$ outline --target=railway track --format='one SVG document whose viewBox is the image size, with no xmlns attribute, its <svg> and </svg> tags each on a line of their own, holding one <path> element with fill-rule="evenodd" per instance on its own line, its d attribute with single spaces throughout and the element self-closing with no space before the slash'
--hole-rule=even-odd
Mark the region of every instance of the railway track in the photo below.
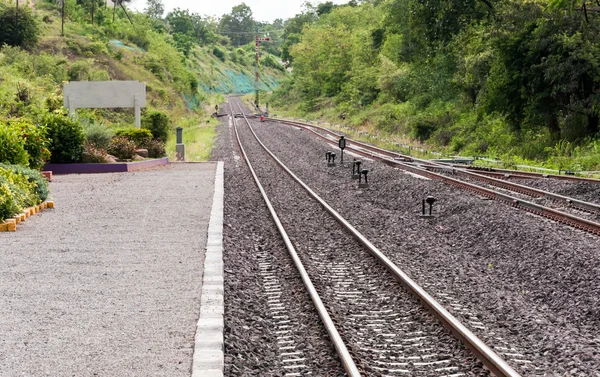
<svg viewBox="0 0 600 377">
<path fill-rule="evenodd" d="M 366 149 L 379 152 L 387 155 L 392 158 L 396 157 L 401 158 L 407 161 L 414 161 L 423 163 L 427 165 L 437 165 L 448 166 L 464 170 L 476 172 L 483 175 L 487 175 L 504 179 L 509 179 L 513 178 L 520 179 L 553 179 L 566 181 L 595 183 L 600 184 L 600 179 L 570 175 L 565 175 L 549 174 L 517 170 L 494 168 L 471 166 L 465 166 L 447 163 L 432 163 L 432 161 L 419 159 L 410 156 L 376 147 L 364 142 L 353 140 L 354 143 Z M 276 120 L 282 123 L 302 127 L 310 127 L 314 129 L 318 129 L 324 133 L 338 138 L 342 135 L 326 128 L 311 124 L 285 120 Z"/>
<path fill-rule="evenodd" d="M 369 158 L 427 178 L 441 180 L 448 184 L 470 191 L 488 198 L 501 201 L 512 206 L 591 233 L 600 235 L 600 224 L 594 220 L 600 216 L 600 205 L 511 182 L 462 169 L 458 169 L 444 164 L 433 164 L 429 161 L 414 159 L 412 157 L 393 152 L 354 140 L 348 140 L 346 149 L 357 155 Z M 295 122 L 275 120 L 278 122 L 307 130 L 337 148 L 337 139 L 340 135 L 330 130 L 321 127 Z M 523 195 L 536 199 L 544 199 L 550 206 L 539 204 L 526 199 Z M 487 187 L 473 183 L 475 181 L 484 183 Z M 520 194 L 519 197 L 511 195 L 509 191 Z M 562 211 L 566 208 L 570 213 Z M 494 190 L 495 186 L 501 190 Z"/>
<path fill-rule="evenodd" d="M 481 363 L 497 376 L 519 376 L 514 370 L 394 264 L 352 226 L 277 159 L 262 143 L 255 134 L 250 123 L 243 114 L 246 126 L 238 129 L 235 120 L 233 127 L 239 147 L 293 259 L 349 376 L 393 376 L 405 374 L 416 375 L 486 375 Z M 277 200 L 290 191 L 294 193 L 293 200 L 281 202 Z M 281 175 L 283 169 L 287 175 Z"/>
</svg>

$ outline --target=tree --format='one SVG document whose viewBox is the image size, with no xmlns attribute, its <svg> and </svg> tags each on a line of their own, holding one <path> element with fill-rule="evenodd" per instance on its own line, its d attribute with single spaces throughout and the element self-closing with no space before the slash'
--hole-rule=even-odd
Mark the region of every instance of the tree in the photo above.
<svg viewBox="0 0 600 377">
<path fill-rule="evenodd" d="M 162 0 L 147 0 L 147 8 L 144 10 L 147 15 L 151 18 L 156 19 L 162 19 L 165 9 L 164 4 Z"/>
<path fill-rule="evenodd" d="M 35 46 L 38 40 L 39 28 L 34 16 L 28 7 L 21 7 L 17 9 L 16 7 L 4 6 L 0 4 L 0 25 L 3 25 L 0 29 L 0 46 L 4 44 L 21 47 L 28 48 Z"/>
<path fill-rule="evenodd" d="M 177 8 L 167 15 L 166 19 L 171 31 L 174 35 L 179 34 L 175 41 L 187 41 L 188 39 L 198 44 L 207 44 L 215 42 L 217 38 L 217 36 L 214 30 L 215 28 L 212 20 L 208 18 L 204 19 L 196 13 L 190 14 L 188 10 L 184 10 Z M 187 36 L 188 38 L 182 37 Z"/>
<path fill-rule="evenodd" d="M 318 4 L 317 7 L 316 13 L 320 16 L 330 13 L 333 10 L 335 6 L 333 2 L 329 1 L 326 1 L 328 2 Z"/>
<path fill-rule="evenodd" d="M 255 28 L 255 22 L 251 8 L 244 3 L 233 7 L 231 13 L 223 15 L 220 22 L 220 31 L 224 34 L 228 35 L 235 46 L 245 45 L 254 39 L 253 33 Z"/>
</svg>

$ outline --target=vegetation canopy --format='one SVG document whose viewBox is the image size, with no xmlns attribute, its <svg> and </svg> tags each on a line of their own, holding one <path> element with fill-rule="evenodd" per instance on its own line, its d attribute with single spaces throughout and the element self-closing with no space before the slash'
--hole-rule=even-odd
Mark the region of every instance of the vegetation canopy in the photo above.
<svg viewBox="0 0 600 377">
<path fill-rule="evenodd" d="M 311 114 L 335 120 L 343 113 L 350 125 L 409 138 L 452 153 L 541 160 L 556 168 L 558 143 L 568 143 L 572 146 L 571 170 L 600 170 L 600 158 L 597 154 L 600 106 L 600 8 L 597 2 L 564 0 L 538 1 L 478 0 L 374 0 L 336 6 L 332 4 L 306 5 L 302 13 L 285 22 L 282 56 L 293 68 L 292 76 L 271 96 L 271 103 L 303 115 Z"/>
</svg>

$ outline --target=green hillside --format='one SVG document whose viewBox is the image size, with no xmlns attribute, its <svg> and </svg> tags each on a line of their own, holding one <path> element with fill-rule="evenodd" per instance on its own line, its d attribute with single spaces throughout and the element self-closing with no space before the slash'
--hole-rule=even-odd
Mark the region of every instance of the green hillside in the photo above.
<svg viewBox="0 0 600 377">
<path fill-rule="evenodd" d="M 303 13 L 285 23 L 283 57 L 291 62 L 293 73 L 270 98 L 273 109 L 279 113 L 345 123 L 359 130 L 450 154 L 477 155 L 501 158 L 508 164 L 534 163 L 553 168 L 577 170 L 600 170 L 600 48 L 597 42 L 600 36 L 600 9 L 597 3 L 589 1 L 547 0 L 364 0 L 338 6 L 328 3 L 306 7 Z"/>
<path fill-rule="evenodd" d="M 123 7 L 107 8 L 104 1 L 65 0 L 64 36 L 61 32 L 61 11 L 54 1 L 38 1 L 34 3 L 20 3 L 18 20 L 26 20 L 28 14 L 32 14 L 37 35 L 32 41 L 15 46 L 4 45 L 0 50 L 0 118 L 12 119 L 21 118 L 36 119 L 43 113 L 59 111 L 62 106 L 62 86 L 64 82 L 79 80 L 139 80 L 147 83 L 148 108 L 143 112 L 161 111 L 168 115 L 172 127 L 179 126 L 190 128 L 190 132 L 201 135 L 202 145 L 188 146 L 191 159 L 206 159 L 209 153 L 215 120 L 210 119 L 215 104 L 221 102 L 225 93 L 241 94 L 250 93 L 254 87 L 254 44 L 235 45 L 228 36 L 219 34 L 217 21 L 179 10 L 162 17 L 134 12 L 126 8 L 127 1 L 123 0 Z M 133 125 L 133 109 L 88 110 L 80 109 L 77 118 L 86 127 L 99 124 L 114 129 Z M 261 55 L 261 90 L 271 90 L 286 75 L 277 58 L 262 50 Z M 0 10 L 14 14 L 14 1 L 2 0 Z M 16 26 L 14 22 L 8 22 L 7 34 Z"/>
</svg>

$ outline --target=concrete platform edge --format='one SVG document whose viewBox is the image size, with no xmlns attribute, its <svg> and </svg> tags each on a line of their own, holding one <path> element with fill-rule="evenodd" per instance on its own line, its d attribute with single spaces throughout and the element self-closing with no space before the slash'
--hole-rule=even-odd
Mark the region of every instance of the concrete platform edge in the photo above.
<svg viewBox="0 0 600 377">
<path fill-rule="evenodd" d="M 203 286 L 201 298 L 200 317 L 197 324 L 192 367 L 192 377 L 223 377 L 224 361 L 223 334 L 224 323 L 223 318 L 224 308 L 223 285 L 222 237 L 223 225 L 224 191 L 224 162 L 219 161 L 216 168 L 213 201 L 209 223 L 207 244 L 204 263 Z"/>
</svg>

